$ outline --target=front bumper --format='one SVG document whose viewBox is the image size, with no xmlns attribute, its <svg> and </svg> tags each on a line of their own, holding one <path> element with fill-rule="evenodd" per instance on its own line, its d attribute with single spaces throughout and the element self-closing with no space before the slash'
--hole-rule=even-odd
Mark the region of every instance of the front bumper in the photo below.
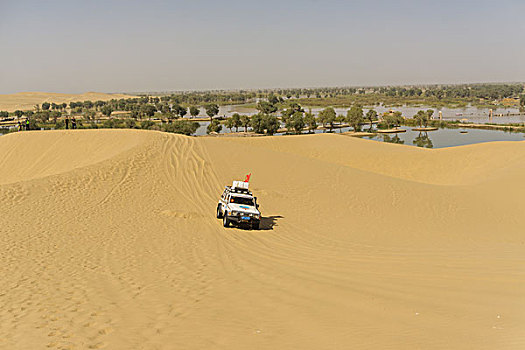
<svg viewBox="0 0 525 350">
<path fill-rule="evenodd" d="M 241 216 L 228 216 L 228 218 L 230 221 L 239 225 L 251 225 L 256 224 L 260 222 L 260 219 L 259 219 L 255 217 L 244 216 L 240 215 Z"/>
</svg>

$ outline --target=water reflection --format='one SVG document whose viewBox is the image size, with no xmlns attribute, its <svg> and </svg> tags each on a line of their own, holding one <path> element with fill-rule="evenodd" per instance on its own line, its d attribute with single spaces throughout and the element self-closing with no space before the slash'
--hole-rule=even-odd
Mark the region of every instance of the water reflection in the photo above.
<svg viewBox="0 0 525 350">
<path fill-rule="evenodd" d="M 417 147 L 432 148 L 434 147 L 432 141 L 429 137 L 427 132 L 419 132 L 419 135 L 415 137 L 414 141 L 413 139 L 413 144 L 417 146 Z"/>
<path fill-rule="evenodd" d="M 413 130 L 409 127 L 401 127 L 405 132 L 393 135 L 389 134 L 376 134 L 372 136 L 365 136 L 362 138 L 392 143 L 402 144 L 419 147 L 430 148 L 438 148 L 465 145 L 469 144 L 494 141 L 524 141 L 524 133 L 512 133 L 499 130 L 469 129 L 454 128 L 450 129 L 444 128 L 430 132 L 422 132 Z"/>
<path fill-rule="evenodd" d="M 383 142 L 399 144 L 404 144 L 406 140 L 402 140 L 399 136 L 400 135 L 396 134 L 393 136 L 387 134 L 383 134 L 382 137 L 383 138 Z"/>
</svg>

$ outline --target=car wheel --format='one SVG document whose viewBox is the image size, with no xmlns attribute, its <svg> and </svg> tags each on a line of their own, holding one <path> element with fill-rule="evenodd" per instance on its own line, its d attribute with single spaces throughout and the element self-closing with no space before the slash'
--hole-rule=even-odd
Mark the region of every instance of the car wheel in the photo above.
<svg viewBox="0 0 525 350">
<path fill-rule="evenodd" d="M 224 217 L 223 216 L 220 209 L 220 204 L 217 208 L 217 210 L 216 217 L 220 219 L 220 218 Z"/>
<path fill-rule="evenodd" d="M 255 230 L 259 230 L 260 226 L 260 223 L 258 222 L 253 224 L 252 225 L 252 229 Z"/>
<path fill-rule="evenodd" d="M 230 225 L 230 220 L 229 220 L 227 215 L 226 212 L 223 216 L 223 226 L 225 227 L 229 227 Z"/>
</svg>

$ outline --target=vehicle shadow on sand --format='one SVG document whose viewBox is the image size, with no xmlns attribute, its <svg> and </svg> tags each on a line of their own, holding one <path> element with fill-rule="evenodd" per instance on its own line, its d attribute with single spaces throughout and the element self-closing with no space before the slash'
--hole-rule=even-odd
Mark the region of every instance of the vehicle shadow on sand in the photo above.
<svg viewBox="0 0 525 350">
<path fill-rule="evenodd" d="M 278 219 L 282 219 L 283 217 L 279 215 L 274 215 L 276 216 L 262 217 L 261 216 L 260 229 L 261 230 L 273 230 L 274 226 L 277 226 L 277 223 Z"/>
</svg>

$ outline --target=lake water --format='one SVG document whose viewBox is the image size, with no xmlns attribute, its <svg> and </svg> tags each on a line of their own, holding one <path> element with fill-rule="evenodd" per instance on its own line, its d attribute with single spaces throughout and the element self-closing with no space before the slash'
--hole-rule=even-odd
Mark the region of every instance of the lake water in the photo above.
<svg viewBox="0 0 525 350">
<path fill-rule="evenodd" d="M 479 108 L 470 106 L 463 108 L 432 108 L 427 106 L 413 107 L 408 106 L 392 107 L 377 106 L 373 108 L 380 114 L 390 110 L 394 110 L 402 112 L 403 116 L 410 118 L 420 110 L 434 109 L 433 119 L 438 119 L 440 110 L 444 120 L 457 120 L 466 119 L 470 122 L 477 123 L 494 123 L 498 124 L 515 123 L 525 123 L 525 115 L 508 115 L 511 114 L 516 114 L 520 111 L 516 108 L 493 108 L 494 117 L 489 121 L 489 108 Z M 250 115 L 256 114 L 258 112 L 256 109 L 243 107 L 242 105 L 226 105 L 220 107 L 219 115 L 228 117 L 235 113 Z M 346 115 L 348 108 L 334 108 L 337 114 Z M 312 112 L 316 115 L 324 108 L 311 108 Z M 202 107 L 199 117 L 207 117 Z M 368 108 L 363 108 L 365 113 L 368 111 Z"/>
<path fill-rule="evenodd" d="M 411 127 L 401 127 L 407 132 L 392 134 L 377 134 L 374 136 L 366 136 L 361 138 L 385 142 L 395 143 L 428 148 L 440 148 L 495 141 L 525 141 L 524 133 L 514 133 L 495 130 L 489 130 L 465 128 L 451 129 L 446 128 L 433 131 L 425 132 L 413 131 Z"/>
<path fill-rule="evenodd" d="M 425 132 L 412 131 L 413 127 L 404 126 L 399 128 L 406 130 L 406 132 L 391 134 L 377 134 L 373 136 L 365 136 L 361 138 L 377 141 L 395 143 L 413 146 L 429 148 L 440 148 L 495 141 L 525 141 L 525 134 L 521 133 L 514 133 L 497 130 L 490 130 L 467 128 L 462 128 L 452 129 L 444 128 L 433 131 Z M 201 136 L 206 134 L 206 129 L 209 122 L 200 122 L 201 126 L 197 131 L 195 135 Z M 333 133 L 340 133 L 353 130 L 347 126 L 346 128 L 334 129 Z M 228 133 L 231 131 L 223 126 L 221 133 Z M 315 133 L 322 133 L 327 132 L 326 130 L 315 130 Z M 244 131 L 244 128 L 240 128 L 239 131 Z M 283 135 L 279 132 L 276 136 Z"/>
</svg>

